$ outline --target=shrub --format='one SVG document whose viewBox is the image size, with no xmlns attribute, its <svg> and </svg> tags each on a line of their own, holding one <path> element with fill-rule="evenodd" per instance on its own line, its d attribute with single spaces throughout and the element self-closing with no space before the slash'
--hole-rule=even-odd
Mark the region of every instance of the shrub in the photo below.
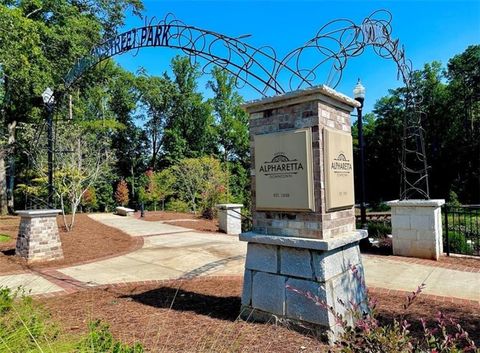
<svg viewBox="0 0 480 353">
<path fill-rule="evenodd" d="M 472 255 L 473 253 L 473 248 L 471 244 L 467 243 L 467 240 L 465 236 L 461 233 L 456 231 L 450 231 L 452 230 L 448 231 L 448 239 L 451 253 L 456 253 L 461 254 Z"/>
<path fill-rule="evenodd" d="M 451 190 L 449 193 L 449 196 L 447 205 L 451 207 L 461 207 L 462 205 L 459 201 L 457 193 L 455 191 Z"/>
<path fill-rule="evenodd" d="M 78 350 L 83 353 L 100 353 L 98 352 L 107 353 L 143 353 L 144 351 L 143 347 L 138 342 L 131 346 L 124 344 L 114 339 L 109 329 L 108 325 L 98 320 L 89 324 L 89 332 L 86 338 L 83 339 L 77 346 Z"/>
<path fill-rule="evenodd" d="M 85 192 L 82 197 L 82 201 L 81 204 L 87 211 L 91 211 L 97 209 L 98 207 L 96 192 L 94 188 L 93 187 L 89 187 Z"/>
<path fill-rule="evenodd" d="M 375 202 L 371 202 L 370 208 L 372 212 L 387 212 L 391 210 L 391 207 L 386 204 L 386 203 L 382 201 L 379 201 Z"/>
<path fill-rule="evenodd" d="M 378 238 L 382 238 L 386 236 L 387 234 L 391 234 L 392 232 L 392 228 L 390 223 L 384 222 L 372 222 L 372 221 L 367 223 L 368 229 L 368 233 L 369 237 Z"/>
<path fill-rule="evenodd" d="M 167 203 L 166 208 L 166 210 L 170 211 L 179 212 L 183 212 L 185 213 L 189 211 L 190 209 L 189 205 L 185 202 L 177 199 L 174 199 Z"/>
</svg>

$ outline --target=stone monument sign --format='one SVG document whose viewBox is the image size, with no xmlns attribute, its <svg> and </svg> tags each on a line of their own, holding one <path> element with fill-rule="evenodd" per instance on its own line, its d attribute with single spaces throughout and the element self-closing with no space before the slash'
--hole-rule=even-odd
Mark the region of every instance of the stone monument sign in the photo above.
<svg viewBox="0 0 480 353">
<path fill-rule="evenodd" d="M 312 138 L 310 129 L 299 129 L 290 131 L 254 136 L 255 148 L 255 173 L 257 180 L 256 204 L 258 210 L 297 210 L 314 211 L 312 156 Z"/>
<path fill-rule="evenodd" d="M 363 268 L 359 248 L 359 241 L 366 236 L 366 231 L 355 229 L 352 153 L 350 114 L 358 102 L 325 86 L 319 86 L 248 103 L 245 107 L 250 115 L 250 127 L 253 231 L 240 234 L 240 240 L 248 242 L 242 299 L 242 317 L 257 320 L 269 320 L 273 318 L 328 334 L 330 339 L 335 339 L 339 331 L 332 313 L 325 308 L 331 307 L 349 321 L 354 319 L 340 302 L 362 304 L 365 294 L 359 277 L 363 276 Z M 317 305 L 298 292 L 308 292 L 318 297 L 325 305 Z"/>
<path fill-rule="evenodd" d="M 325 150 L 326 190 L 326 202 L 327 212 L 335 209 L 350 208 L 354 205 L 354 189 L 353 166 L 353 158 L 352 139 L 351 135 L 343 132 L 339 132 L 328 128 L 324 128 Z"/>
</svg>

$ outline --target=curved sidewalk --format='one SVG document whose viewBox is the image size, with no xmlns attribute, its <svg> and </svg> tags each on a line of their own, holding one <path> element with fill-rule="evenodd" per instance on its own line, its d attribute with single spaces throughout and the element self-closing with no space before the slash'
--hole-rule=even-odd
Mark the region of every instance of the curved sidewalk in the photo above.
<svg viewBox="0 0 480 353">
<path fill-rule="evenodd" d="M 126 283 L 148 283 L 172 279 L 184 279 L 204 276 L 243 275 L 246 250 L 246 243 L 238 241 L 238 237 L 224 234 L 199 232 L 185 228 L 166 224 L 162 222 L 150 222 L 130 217 L 122 217 L 109 214 L 92 214 L 91 218 L 106 225 L 117 228 L 134 237 L 143 237 L 144 243 L 142 248 L 127 254 L 103 260 L 63 268 L 42 270 L 26 273 L 0 276 L 0 286 L 17 287 L 22 285 L 34 295 L 55 295 L 72 292 L 85 288 Z M 363 255 L 363 260 L 367 285 L 372 288 L 396 291 L 413 291 L 423 283 L 427 284 L 423 293 L 437 299 L 474 301 L 480 303 L 480 273 L 462 271 L 401 261 L 382 256 Z"/>
</svg>

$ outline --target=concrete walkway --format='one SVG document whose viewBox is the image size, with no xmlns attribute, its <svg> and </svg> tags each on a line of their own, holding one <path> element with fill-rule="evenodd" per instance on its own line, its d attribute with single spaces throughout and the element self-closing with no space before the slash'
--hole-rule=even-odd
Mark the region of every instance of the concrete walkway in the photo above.
<svg viewBox="0 0 480 353">
<path fill-rule="evenodd" d="M 243 275 L 246 244 L 239 241 L 238 237 L 216 233 L 197 232 L 181 227 L 169 225 L 162 222 L 149 222 L 130 217 L 122 217 L 109 214 L 95 214 L 90 217 L 106 225 L 117 228 L 133 236 L 143 237 L 144 243 L 142 248 L 127 254 L 105 260 L 70 267 L 19 274 L 0 276 L 0 285 L 15 288 L 22 285 L 33 294 L 54 294 L 76 290 L 75 286 L 86 287 L 132 282 L 142 282 L 189 278 L 213 275 Z M 471 300 L 480 302 L 480 273 L 466 272 L 443 268 L 392 260 L 386 257 L 364 255 L 363 260 L 367 285 L 372 287 L 406 291 L 413 291 L 422 283 L 427 284 L 423 294 Z"/>
</svg>

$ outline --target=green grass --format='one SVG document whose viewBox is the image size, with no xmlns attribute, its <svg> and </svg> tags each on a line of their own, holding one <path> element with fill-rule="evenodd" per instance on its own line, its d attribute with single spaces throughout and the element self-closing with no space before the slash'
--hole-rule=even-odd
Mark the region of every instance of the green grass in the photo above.
<svg viewBox="0 0 480 353">
<path fill-rule="evenodd" d="M 127 345 L 114 339 L 107 325 L 97 321 L 89 324 L 89 331 L 87 335 L 65 335 L 51 318 L 49 313 L 44 310 L 29 297 L 24 295 L 20 290 L 16 291 L 0 287 L 0 352 L 19 353 L 123 353 L 144 353 L 143 347 L 139 344 Z"/>
<path fill-rule="evenodd" d="M 11 240 L 11 239 L 8 235 L 2 234 L 0 234 L 0 243 L 5 242 L 7 242 Z"/>
</svg>

